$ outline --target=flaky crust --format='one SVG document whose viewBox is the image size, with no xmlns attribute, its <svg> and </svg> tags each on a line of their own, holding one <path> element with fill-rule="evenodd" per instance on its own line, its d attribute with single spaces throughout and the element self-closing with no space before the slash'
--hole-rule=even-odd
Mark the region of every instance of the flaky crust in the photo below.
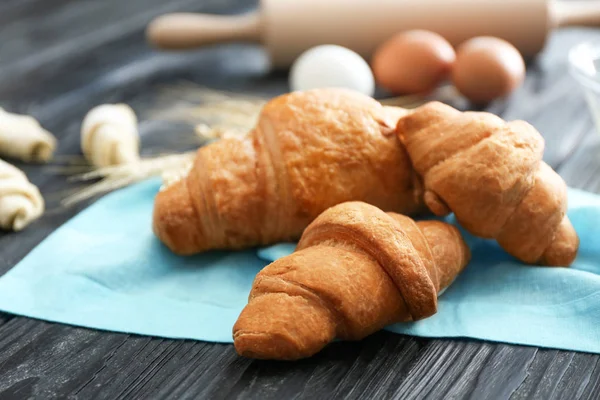
<svg viewBox="0 0 600 400">
<path fill-rule="evenodd" d="M 325 210 L 304 232 L 295 253 L 277 260 L 262 270 L 255 279 L 248 303 L 233 328 L 234 344 L 239 354 L 247 357 L 292 360 L 311 356 L 335 339 L 358 340 L 394 322 L 422 319 L 436 313 L 438 292 L 448 286 L 469 261 L 469 251 L 457 229 L 439 221 L 416 222 L 408 217 L 393 213 L 386 213 L 375 207 L 362 202 L 347 202 Z"/>
<path fill-rule="evenodd" d="M 482 112 L 461 112 L 441 103 L 432 102 L 418 108 L 400 119 L 397 125 L 397 132 L 406 147 L 415 169 L 424 181 L 426 205 L 437 215 L 444 215 L 453 212 L 461 224 L 471 233 L 486 238 L 494 238 L 509 253 L 525 262 L 559 266 L 569 266 L 577 255 L 579 240 L 566 214 L 567 204 L 567 187 L 561 177 L 542 161 L 544 142 L 540 134 L 529 124 L 523 121 L 506 122 L 494 115 Z"/>
<path fill-rule="evenodd" d="M 404 149 L 394 132 L 396 121 L 407 111 L 397 108 L 384 107 L 372 98 L 345 89 L 318 89 L 304 92 L 296 92 L 275 98 L 262 109 L 256 128 L 244 139 L 224 139 L 200 149 L 193 167 L 187 178 L 174 184 L 157 195 L 154 212 L 154 230 L 159 238 L 176 253 L 190 254 L 211 249 L 236 249 L 298 238 L 306 226 L 328 207 L 347 201 L 357 200 L 369 203 L 388 211 L 412 214 L 422 209 L 422 191 Z"/>
</svg>

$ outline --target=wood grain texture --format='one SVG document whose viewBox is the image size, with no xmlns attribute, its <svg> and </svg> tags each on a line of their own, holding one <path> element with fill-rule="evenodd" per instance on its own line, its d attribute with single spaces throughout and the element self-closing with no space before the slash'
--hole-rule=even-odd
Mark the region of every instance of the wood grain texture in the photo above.
<svg viewBox="0 0 600 400">
<path fill-rule="evenodd" d="M 359 399 L 388 398 L 411 399 L 467 398 L 474 399 L 596 399 L 600 390 L 600 357 L 594 355 L 465 340 L 430 340 L 381 332 L 357 343 L 334 343 L 312 359 L 291 363 L 253 361 L 237 357 L 231 345 L 161 339 L 97 331 L 49 323 L 0 313 L 0 399 L 50 398 L 113 399 L 213 398 L 302 399 L 340 398 Z M 257 47 L 233 45 L 186 53 L 156 53 L 143 42 L 143 27 L 152 17 L 166 11 L 240 12 L 256 5 L 253 0 L 102 0 L 5 0 L 0 3 L 0 107 L 32 114 L 60 138 L 59 156 L 79 155 L 79 123 L 90 107 L 103 102 L 126 101 L 139 111 L 142 120 L 151 115 L 162 85 L 185 80 L 215 88 L 274 95 L 287 90 L 285 73 L 268 74 L 265 56 Z M 512 98 L 489 105 L 489 110 L 509 119 L 526 119 L 540 129 L 546 140 L 546 160 L 557 169 L 570 185 L 600 193 L 600 136 L 595 132 L 581 92 L 567 73 L 566 53 L 573 44 L 586 39 L 600 38 L 598 30 L 572 29 L 553 35 L 544 53 L 529 66 L 526 83 Z M 49 212 L 22 235 L 0 234 L 0 274 L 6 272 L 45 237 L 90 202 L 67 209 L 58 208 L 59 197 L 76 186 L 65 183 L 65 176 L 51 169 L 21 165 L 46 196 Z M 144 152 L 181 147 L 172 127 L 146 121 L 141 128 Z"/>
</svg>

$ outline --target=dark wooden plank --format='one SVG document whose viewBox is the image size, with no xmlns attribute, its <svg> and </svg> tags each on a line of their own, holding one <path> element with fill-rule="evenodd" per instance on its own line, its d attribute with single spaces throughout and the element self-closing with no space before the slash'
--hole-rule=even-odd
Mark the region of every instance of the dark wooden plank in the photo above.
<svg viewBox="0 0 600 400">
<path fill-rule="evenodd" d="M 327 394 L 337 398 L 379 398 L 392 397 L 405 399 L 470 398 L 572 398 L 573 393 L 583 396 L 593 395 L 599 388 L 598 356 L 476 342 L 448 341 L 433 341 L 423 347 L 417 340 L 381 332 L 359 343 L 336 343 L 314 358 L 295 363 L 282 363 L 246 360 L 238 357 L 230 346 L 186 341 L 175 341 L 97 332 L 17 318 L 15 323 L 2 328 L 0 367 L 0 398 L 35 383 L 35 390 L 30 394 L 61 397 L 71 395 L 83 398 L 149 398 L 299 398 L 314 399 Z M 27 331 L 26 340 L 20 338 Z"/>
<path fill-rule="evenodd" d="M 0 326 L 4 325 L 6 323 L 11 320 L 11 319 L 15 317 L 12 315 L 0 312 Z"/>
<path fill-rule="evenodd" d="M 29 319 L 15 318 L 4 325 L 0 339 L 0 369 L 2 377 L 0 384 L 0 398 L 10 398 L 19 394 L 18 398 L 64 398 L 66 393 L 73 393 L 90 379 L 94 371 L 100 370 L 105 360 L 110 359 L 127 337 L 126 335 L 108 334 L 81 329 L 70 328 Z"/>
<path fill-rule="evenodd" d="M 572 397 L 579 398 L 584 392 L 589 394 L 593 391 L 589 388 L 591 375 L 597 375 L 594 368 L 598 361 L 597 357 L 589 354 L 562 352 L 554 350 L 539 350 L 536 354 L 527 377 L 517 392 L 510 399 L 540 398 L 548 399 Z"/>
<path fill-rule="evenodd" d="M 414 339 L 382 332 L 358 343 L 336 343 L 314 358 L 293 363 L 254 361 L 238 357 L 231 346 L 187 341 L 176 341 L 98 332 L 17 318 L 2 330 L 0 365 L 0 398 L 18 388 L 22 390 L 27 383 L 36 382 L 36 390 L 30 394 L 40 395 L 44 392 L 58 397 L 74 395 L 84 398 L 93 397 L 101 387 L 102 398 L 197 398 L 201 397 L 220 398 L 317 398 L 325 393 L 335 393 L 335 397 L 354 398 L 371 398 L 375 394 L 382 396 L 395 388 L 407 367 L 418 354 L 421 344 Z M 25 341 L 20 338 L 25 332 L 29 332 Z M 46 392 L 46 387 L 52 387 L 52 393 Z"/>
<path fill-rule="evenodd" d="M 381 332 L 357 343 L 336 343 L 329 346 L 321 353 L 312 358 L 294 363 L 285 363 L 254 361 L 248 368 L 245 373 L 226 396 L 234 398 L 257 398 L 266 399 L 297 398 L 308 399 L 321 398 L 326 395 L 333 398 L 363 399 L 368 398 L 382 398 L 388 395 L 399 383 L 408 367 L 417 356 L 423 344 L 417 340 Z"/>
<path fill-rule="evenodd" d="M 416 369 L 410 373 L 395 393 L 395 397 L 404 399 L 443 398 L 465 398 L 470 396 L 474 398 L 506 398 L 518 388 L 525 378 L 527 370 L 536 352 L 535 348 L 519 347 L 478 342 L 440 341 L 433 341 L 416 364 Z"/>
<path fill-rule="evenodd" d="M 37 12 L 41 12 L 45 8 L 47 12 L 49 6 L 51 11 L 57 4 L 55 0 L 48 0 L 42 2 L 38 0 L 5 0 L 0 3 L 0 35 L 3 27 L 14 21 L 24 18 Z M 56 0 L 59 1 L 66 2 L 70 0 Z"/>
<path fill-rule="evenodd" d="M 198 11 L 216 13 L 243 11 L 255 4 L 255 0 L 213 0 L 201 2 L 190 0 L 179 0 L 168 2 L 154 0 L 150 2 L 109 0 L 105 2 L 85 1 L 75 3 L 69 2 L 60 7 L 51 19 L 44 12 L 29 20 L 14 22 L 16 28 L 0 30 L 0 37 L 9 38 L 3 41 L 2 54 L 0 61 L 0 103 L 22 108 L 34 104 L 43 106 L 61 94 L 65 95 L 73 90 L 88 86 L 96 82 L 114 85 L 147 75 L 148 71 L 160 70 L 166 66 L 166 70 L 177 70 L 177 63 L 183 70 L 183 64 L 189 70 L 194 65 L 203 65 L 196 59 L 198 52 L 176 53 L 160 53 L 152 51 L 144 40 L 143 31 L 148 21 L 161 13 L 175 11 Z M 22 30 L 29 32 L 39 30 L 34 40 L 25 40 Z M 85 99 L 85 93 L 78 93 L 78 99 Z M 131 77 L 132 73 L 139 70 L 140 76 Z"/>
<path fill-rule="evenodd" d="M 493 353 L 486 363 L 479 366 L 474 366 L 474 370 L 479 370 L 477 380 L 472 392 L 463 392 L 463 395 L 470 394 L 472 398 L 508 398 L 520 386 L 527 376 L 531 364 L 538 350 L 530 347 L 517 347 L 505 345 L 496 345 Z"/>
<path fill-rule="evenodd" d="M 3 54 L 11 54 L 10 58 L 0 60 L 0 65 L 9 66 L 25 61 L 25 65 L 40 64 L 41 60 L 55 62 L 82 53 L 132 32 L 141 32 L 144 26 L 155 16 L 172 11 L 223 13 L 239 12 L 257 4 L 252 0 L 205 0 L 200 2 L 189 0 L 174 0 L 167 2 L 158 0 L 134 1 L 105 0 L 100 2 L 93 0 L 48 0 L 42 1 L 28 0 L 7 7 L 0 16 L 0 35 L 11 39 L 3 42 Z"/>
<path fill-rule="evenodd" d="M 426 347 L 404 381 L 396 390 L 394 394 L 395 398 L 407 399 L 440 398 L 448 395 L 459 388 L 452 388 L 458 381 L 461 387 L 467 382 L 459 378 L 467 371 L 471 371 L 469 365 L 474 362 L 479 363 L 486 361 L 494 347 L 481 343 L 435 341 Z"/>
</svg>

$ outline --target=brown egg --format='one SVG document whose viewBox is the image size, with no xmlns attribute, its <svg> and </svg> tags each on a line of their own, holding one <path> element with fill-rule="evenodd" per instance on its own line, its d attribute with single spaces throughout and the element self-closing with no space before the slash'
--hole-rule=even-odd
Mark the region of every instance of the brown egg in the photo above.
<svg viewBox="0 0 600 400">
<path fill-rule="evenodd" d="M 436 88 L 449 74 L 455 59 L 455 51 L 448 41 L 436 33 L 422 30 L 412 30 L 397 34 L 382 44 L 375 52 L 371 63 L 376 81 L 382 87 L 394 93 L 400 94 L 404 93 L 417 94 L 430 92 Z"/>
<path fill-rule="evenodd" d="M 452 73 L 452 80 L 456 88 L 473 103 L 482 104 L 507 95 L 520 86 L 525 76 L 525 63 L 520 53 L 513 45 L 506 41 L 495 37 L 478 37 L 469 40 L 460 45 L 457 50 L 456 61 Z"/>
</svg>

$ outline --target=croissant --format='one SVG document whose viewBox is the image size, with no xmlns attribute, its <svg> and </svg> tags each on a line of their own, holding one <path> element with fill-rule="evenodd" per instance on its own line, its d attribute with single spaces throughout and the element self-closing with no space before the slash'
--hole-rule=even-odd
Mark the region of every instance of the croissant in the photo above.
<svg viewBox="0 0 600 400">
<path fill-rule="evenodd" d="M 139 137 L 137 125 L 137 118 L 133 110 L 127 104 L 104 104 L 91 109 L 83 120 L 81 131 L 81 146 L 85 157 L 91 164 L 97 167 L 104 167 L 125 164 L 139 161 Z"/>
<path fill-rule="evenodd" d="M 328 207 L 350 200 L 364 201 L 385 210 L 410 214 L 418 212 L 423 206 L 420 187 L 404 148 L 394 133 L 396 122 L 406 111 L 399 108 L 384 107 L 372 98 L 344 89 L 317 89 L 283 95 L 268 102 L 261 111 L 256 127 L 243 139 L 222 139 L 199 149 L 193 166 L 187 177 L 173 183 L 158 193 L 154 204 L 153 231 L 170 249 L 179 254 L 190 254 L 211 249 L 236 249 L 298 238 L 309 223 Z"/>
<path fill-rule="evenodd" d="M 567 266 L 572 263 L 578 251 L 579 239 L 566 214 L 567 204 L 567 188 L 564 180 L 542 160 L 544 141 L 541 135 L 529 124 L 523 121 L 506 122 L 494 115 L 482 112 L 461 112 L 439 102 L 432 102 L 418 108 L 398 121 L 397 132 L 405 145 L 415 169 L 424 180 L 424 200 L 430 210 L 440 216 L 453 212 L 461 225 L 472 234 L 486 238 L 495 238 L 508 253 L 527 263 L 538 263 L 555 266 Z"/>
<path fill-rule="evenodd" d="M 450 284 L 469 261 L 470 253 L 458 230 L 454 227 L 439 221 L 414 222 L 411 218 L 394 213 L 386 213 L 374 206 L 361 202 L 347 202 L 328 209 L 306 228 L 295 252 L 268 265 L 255 278 L 247 305 L 243 310 L 233 328 L 234 346 L 240 355 L 253 358 L 290 360 L 308 357 L 316 353 L 335 338 L 346 340 L 359 340 L 395 322 L 418 320 L 433 315 L 437 309 L 437 295 Z"/>
<path fill-rule="evenodd" d="M 9 157 L 21 160 L 25 162 L 48 162 L 52 157 L 56 147 L 56 138 L 49 132 L 43 128 L 37 120 L 30 116 L 10 113 L 0 107 L 0 155 Z"/>
<path fill-rule="evenodd" d="M 10 164 L 0 160 L 0 229 L 17 231 L 21 230 L 34 220 L 38 218 L 43 214 L 44 208 L 44 201 L 37 187 L 29 182 L 25 174 L 19 169 Z"/>
</svg>

